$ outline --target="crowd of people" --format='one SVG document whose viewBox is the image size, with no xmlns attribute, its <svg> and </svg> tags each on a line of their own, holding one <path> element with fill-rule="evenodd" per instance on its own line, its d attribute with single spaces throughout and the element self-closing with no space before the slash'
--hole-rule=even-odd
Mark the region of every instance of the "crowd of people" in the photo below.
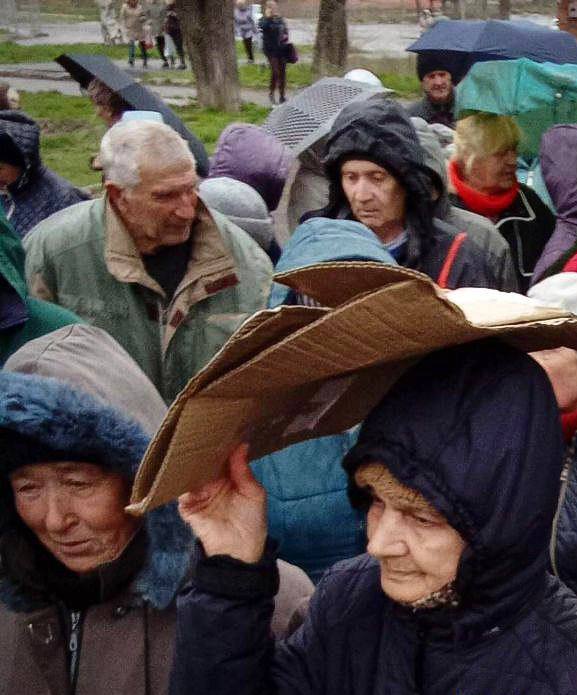
<svg viewBox="0 0 577 695">
<path fill-rule="evenodd" d="M 443 290 L 471 287 L 530 295 L 541 303 L 577 311 L 575 177 L 576 125 L 559 124 L 542 135 L 541 165 L 550 201 L 517 180 L 517 154 L 522 135 L 513 117 L 479 113 L 454 120 L 456 76 L 439 56 L 418 61 L 424 98 L 406 107 L 377 89 L 341 105 L 326 130 L 296 155 L 268 130 L 239 122 L 222 131 L 206 177 L 201 177 L 190 144 L 160 118 L 124 118 L 123 100 L 96 79 L 87 92 L 108 127 L 97 155 L 103 178 L 103 195 L 93 198 L 46 168 L 39 157 L 40 127 L 17 108 L 17 93 L 0 86 L 0 589 L 0 691 L 8 693 L 172 695 L 294 693 L 514 695 L 571 695 L 577 691 L 577 361 L 577 351 L 563 347 L 529 354 L 493 339 L 440 350 L 411 365 L 366 418 L 353 429 L 299 443 L 252 461 L 248 441 L 231 452 L 225 475 L 139 518 L 125 511 L 139 462 L 177 395 L 210 362 L 244 321 L 262 309 L 318 305 L 314 298 L 273 281 L 273 273 L 348 260 L 408 268 L 430 278 Z M 288 42 L 286 24 L 271 0 L 259 25 L 272 72 L 271 100 L 286 100 L 283 46 Z M 148 60 L 141 28 L 149 19 L 138 0 L 128 0 L 122 8 L 134 61 L 137 44 Z M 235 9 L 248 59 L 253 60 L 254 25 L 242 0 Z M 166 21 L 159 14 L 151 34 L 166 65 Z"/>
</svg>

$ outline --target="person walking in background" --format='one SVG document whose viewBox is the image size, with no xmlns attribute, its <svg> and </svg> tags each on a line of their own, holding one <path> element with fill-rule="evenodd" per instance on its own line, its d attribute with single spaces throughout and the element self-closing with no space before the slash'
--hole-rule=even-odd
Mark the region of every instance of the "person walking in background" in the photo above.
<svg viewBox="0 0 577 695">
<path fill-rule="evenodd" d="M 126 0 L 121 7 L 120 16 L 121 21 L 125 38 L 128 43 L 128 62 L 131 67 L 134 67 L 135 55 L 135 47 L 138 42 L 140 48 L 143 64 L 143 68 L 147 68 L 147 53 L 145 41 L 145 25 L 147 18 L 147 14 L 145 9 L 139 0 Z"/>
<path fill-rule="evenodd" d="M 275 92 L 278 88 L 279 96 L 279 103 L 283 103 L 287 100 L 285 96 L 286 78 L 286 65 L 285 46 L 288 42 L 288 30 L 284 18 L 280 15 L 277 2 L 273 0 L 268 0 L 265 5 L 264 15 L 259 21 L 259 28 L 262 33 L 263 51 L 269 63 L 271 71 L 269 94 L 271 104 L 276 105 Z"/>
<path fill-rule="evenodd" d="M 253 42 L 253 38 L 257 30 L 252 14 L 251 8 L 247 6 L 246 0 L 237 0 L 234 13 L 235 29 L 235 34 L 242 39 L 246 53 L 248 62 L 254 64 Z"/>
<path fill-rule="evenodd" d="M 180 62 L 178 68 L 182 70 L 186 69 L 186 65 L 184 57 L 183 40 L 179 17 L 177 13 L 175 2 L 167 2 L 166 15 L 164 26 L 164 31 L 169 40 L 165 43 L 173 43 Z M 175 63 L 173 51 L 171 49 L 169 58 L 171 68 Z"/>
<path fill-rule="evenodd" d="M 164 28 L 166 12 L 166 5 L 164 0 L 147 0 L 146 8 L 148 21 L 151 35 L 154 39 L 159 55 L 162 61 L 162 69 L 169 69 L 169 64 L 165 52 L 165 45 Z"/>
</svg>

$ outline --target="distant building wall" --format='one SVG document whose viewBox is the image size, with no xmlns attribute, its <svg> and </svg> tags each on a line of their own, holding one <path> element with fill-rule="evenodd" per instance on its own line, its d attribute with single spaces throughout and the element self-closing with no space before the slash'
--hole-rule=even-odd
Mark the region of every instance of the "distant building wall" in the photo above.
<svg viewBox="0 0 577 695">
<path fill-rule="evenodd" d="M 574 35 L 577 39 L 577 0 L 559 0 L 558 5 L 558 12 L 559 28 L 563 30 L 568 31 Z"/>
</svg>

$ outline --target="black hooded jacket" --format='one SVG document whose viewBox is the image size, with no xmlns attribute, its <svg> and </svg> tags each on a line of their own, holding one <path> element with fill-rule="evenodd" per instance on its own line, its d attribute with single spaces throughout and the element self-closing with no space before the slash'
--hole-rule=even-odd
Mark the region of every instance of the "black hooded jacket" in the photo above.
<svg viewBox="0 0 577 695">
<path fill-rule="evenodd" d="M 16 181 L 8 186 L 7 195 L 0 197 L 0 203 L 4 206 L 6 214 L 15 230 L 22 237 L 43 219 L 60 210 L 90 197 L 44 165 L 40 157 L 40 128 L 37 123 L 21 112 L 9 110 L 0 111 L 0 161 L 3 161 L 3 151 L 18 152 L 22 173 Z"/>
<path fill-rule="evenodd" d="M 421 271 L 437 282 L 450 252 L 451 247 L 460 232 L 450 224 L 434 218 L 434 211 L 432 174 L 425 162 L 425 157 L 416 132 L 405 110 L 392 100 L 370 100 L 350 104 L 341 111 L 333 125 L 326 144 L 324 163 L 326 175 L 329 181 L 329 203 L 325 208 L 308 214 L 303 218 L 320 217 L 355 219 L 341 186 L 340 167 L 346 158 L 369 160 L 386 169 L 395 177 L 407 192 L 407 212 L 406 221 L 408 236 L 407 252 L 404 258 L 399 259 L 401 265 Z M 446 286 L 450 288 L 468 286 L 500 288 L 500 281 L 481 249 L 473 240 L 466 237 L 460 246 L 450 268 Z"/>
<path fill-rule="evenodd" d="M 414 612 L 391 601 L 381 590 L 379 564 L 365 555 L 337 564 L 318 585 L 304 625 L 292 637 L 272 650 L 267 628 L 272 602 L 265 594 L 242 598 L 231 575 L 230 594 L 216 596 L 199 577 L 179 605 L 179 631 L 171 695 L 222 695 L 233 691 L 239 695 L 321 695 L 573 695 L 577 690 L 577 597 L 547 572 L 550 530 L 557 503 L 563 447 L 556 401 L 545 373 L 531 358 L 500 343 L 488 341 L 432 354 L 404 375 L 369 416 L 344 464 L 350 475 L 366 460 L 383 462 L 397 479 L 420 492 L 467 541 L 455 577 L 460 606 Z M 362 504 L 366 493 L 352 486 L 353 500 Z"/>
</svg>

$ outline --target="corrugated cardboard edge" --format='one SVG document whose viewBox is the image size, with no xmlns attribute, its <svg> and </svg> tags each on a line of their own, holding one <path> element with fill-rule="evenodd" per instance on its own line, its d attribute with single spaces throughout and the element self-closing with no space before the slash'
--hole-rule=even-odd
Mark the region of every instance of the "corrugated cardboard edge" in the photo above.
<svg viewBox="0 0 577 695">
<path fill-rule="evenodd" d="M 145 454 L 133 492 L 131 512 L 142 513 L 156 504 L 155 493 L 170 463 L 170 452 L 174 443 L 172 438 L 186 402 L 193 397 L 211 398 L 211 394 L 224 384 L 233 382 L 238 375 L 251 369 L 255 364 L 264 362 L 290 342 L 329 321 L 335 316 L 363 302 L 366 296 L 358 297 L 334 310 L 304 325 L 277 343 L 270 345 L 247 361 L 237 365 L 227 372 L 225 368 L 227 352 L 235 347 L 234 342 L 244 340 L 252 331 L 246 331 L 243 337 L 241 328 L 214 360 L 221 362 L 214 375 L 220 374 L 215 381 L 199 386 L 201 375 L 192 380 L 171 409 L 163 426 Z M 566 337 L 556 338 L 552 335 L 543 336 L 543 328 L 550 332 L 567 334 L 566 329 L 570 328 L 573 346 L 577 347 L 577 319 L 560 318 L 557 311 L 554 319 L 495 327 L 480 327 L 468 322 L 462 311 L 448 301 L 430 280 L 416 273 L 395 269 L 397 277 L 401 276 L 403 281 L 390 284 L 403 285 L 419 285 L 428 297 L 434 296 L 442 315 L 453 317 L 453 328 L 460 326 L 465 332 L 461 343 L 494 335 L 500 336 L 521 348 L 527 349 L 527 340 L 531 343 L 529 349 L 539 349 L 567 343 Z M 253 319 L 253 325 L 264 328 L 266 321 Z M 279 312 L 278 321 L 283 321 L 283 313 L 291 307 L 284 307 Z M 427 354 L 421 350 L 414 354 Z M 208 374 L 210 365 L 203 373 Z M 447 345 L 458 344 L 450 341 Z M 266 386 L 274 388 L 274 383 Z"/>
</svg>

